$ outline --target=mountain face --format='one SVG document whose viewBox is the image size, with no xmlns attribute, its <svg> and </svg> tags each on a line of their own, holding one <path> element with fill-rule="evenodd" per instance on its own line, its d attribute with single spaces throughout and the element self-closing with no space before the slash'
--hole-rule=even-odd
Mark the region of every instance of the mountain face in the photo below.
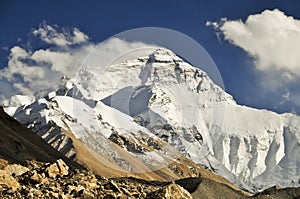
<svg viewBox="0 0 300 199">
<path fill-rule="evenodd" d="M 115 169 L 135 173 L 152 171 L 165 167 L 176 170 L 176 166 L 172 163 L 182 156 L 186 157 L 198 164 L 206 167 L 242 188 L 252 192 L 257 192 L 275 185 L 286 187 L 299 186 L 300 172 L 300 119 L 297 115 L 287 114 L 280 115 L 266 110 L 260 110 L 238 105 L 231 96 L 224 91 L 211 80 L 205 72 L 188 64 L 167 49 L 158 49 L 150 55 L 112 65 L 102 71 L 87 66 L 79 71 L 77 77 L 72 79 L 63 79 L 57 90 L 50 92 L 46 95 L 38 98 L 32 103 L 21 103 L 14 113 L 9 105 L 5 107 L 16 119 L 34 131 L 54 147 L 68 157 L 76 158 L 76 151 L 68 133 L 85 144 L 86 148 L 105 158 L 108 164 L 114 165 Z"/>
<path fill-rule="evenodd" d="M 94 174 L 78 165 L 74 162 L 65 157 L 43 141 L 40 137 L 30 130 L 24 127 L 15 120 L 6 114 L 0 108 L 0 131 L 2 143 L 0 153 L 0 198 L 58 198 L 60 196 L 67 198 L 93 198 L 97 197 L 124 198 L 215 198 L 226 198 L 249 198 L 249 194 L 237 190 L 225 181 L 209 172 L 201 171 L 201 177 L 179 179 L 171 182 L 152 181 L 148 181 L 131 177 L 113 178 L 108 179 Z M 300 189 L 296 188 L 278 189 L 278 187 L 273 187 L 250 198 L 299 198 Z M 52 165 L 47 161 L 54 162 Z"/>
</svg>

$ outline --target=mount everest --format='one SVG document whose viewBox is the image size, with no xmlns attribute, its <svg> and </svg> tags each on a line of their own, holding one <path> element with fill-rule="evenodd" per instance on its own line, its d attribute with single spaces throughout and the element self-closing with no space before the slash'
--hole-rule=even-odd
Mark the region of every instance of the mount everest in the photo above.
<svg viewBox="0 0 300 199">
<path fill-rule="evenodd" d="M 169 50 L 161 48 L 149 55 L 117 64 L 111 65 L 100 72 L 94 68 L 87 66 L 81 68 L 76 78 L 63 78 L 57 90 L 46 92 L 42 97 L 16 96 L 3 103 L 5 111 L 42 137 L 55 148 L 68 157 L 76 157 L 74 143 L 66 131 L 79 140 L 90 150 L 106 158 L 104 164 L 112 166 L 116 169 L 136 173 L 148 172 L 168 166 L 182 155 L 222 176 L 238 186 L 251 192 L 257 192 L 275 185 L 286 187 L 300 186 L 300 117 L 295 115 L 286 113 L 280 115 L 270 111 L 256 109 L 238 105 L 231 96 L 214 83 L 205 72 L 188 64 Z M 126 150 L 126 155 L 120 148 Z"/>
</svg>

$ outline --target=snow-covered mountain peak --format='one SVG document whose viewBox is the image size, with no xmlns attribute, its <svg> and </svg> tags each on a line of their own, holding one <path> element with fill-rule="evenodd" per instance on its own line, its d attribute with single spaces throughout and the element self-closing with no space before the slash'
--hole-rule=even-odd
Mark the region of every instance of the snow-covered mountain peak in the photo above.
<svg viewBox="0 0 300 199">
<path fill-rule="evenodd" d="M 145 144 L 140 142 L 145 134 L 151 141 L 151 135 L 156 136 L 160 143 L 167 143 L 198 164 L 205 166 L 240 186 L 253 192 L 278 184 L 282 186 L 298 186 L 300 182 L 295 179 L 300 179 L 299 161 L 300 147 L 300 117 L 289 114 L 280 115 L 266 110 L 259 110 L 243 106 L 237 105 L 231 96 L 213 82 L 204 71 L 189 64 L 168 49 L 160 48 L 149 55 L 128 60 L 105 67 L 94 68 L 87 66 L 80 69 L 76 77 L 71 79 L 63 78 L 57 89 L 44 95 L 31 104 L 22 108 L 14 116 L 20 121 L 30 127 L 36 128 L 39 133 L 52 142 L 59 134 L 52 128 L 54 124 L 62 128 L 66 128 L 90 147 L 105 151 L 105 146 L 119 164 L 123 164 L 113 149 L 107 142 L 112 140 L 135 155 L 148 161 L 161 157 L 140 149 Z M 165 152 L 161 146 L 157 149 L 160 154 Z M 91 135 L 102 141 L 93 140 Z M 52 126 L 46 127 L 49 122 Z M 56 143 L 65 143 L 60 140 Z"/>
<path fill-rule="evenodd" d="M 159 48 L 149 55 L 130 60 L 127 60 L 117 64 L 111 65 L 105 68 L 92 68 L 87 66 L 80 69 L 77 76 L 73 81 L 82 94 L 87 98 L 93 98 L 91 99 L 101 100 L 125 88 L 132 87 L 141 87 L 146 86 L 155 87 L 156 84 L 164 87 L 169 87 L 173 85 L 180 85 L 193 92 L 197 93 L 201 92 L 205 93 L 207 100 L 217 101 L 226 100 L 233 102 L 233 98 L 224 91 L 218 86 L 213 83 L 213 82 L 205 72 L 198 68 L 193 67 L 189 63 L 185 62 L 172 51 L 165 48 Z"/>
<path fill-rule="evenodd" d="M 178 62 L 182 62 L 182 59 L 180 58 L 174 53 L 170 50 L 165 48 L 159 48 L 153 53 L 149 55 L 150 61 L 163 63 Z"/>
</svg>

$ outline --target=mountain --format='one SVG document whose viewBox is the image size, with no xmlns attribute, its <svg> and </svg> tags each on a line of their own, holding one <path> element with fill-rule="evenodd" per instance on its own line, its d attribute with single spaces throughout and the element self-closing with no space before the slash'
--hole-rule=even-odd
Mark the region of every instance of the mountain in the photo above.
<svg viewBox="0 0 300 199">
<path fill-rule="evenodd" d="M 148 181 L 131 177 L 113 178 L 108 179 L 104 177 L 94 174 L 63 155 L 46 143 L 43 139 L 8 115 L 0 108 L 0 139 L 1 143 L 0 160 L 0 198 L 59 198 L 59 195 L 64 198 L 93 198 L 97 197 L 118 198 L 120 197 L 125 198 L 163 198 L 167 199 L 176 198 L 192 198 L 189 192 L 194 192 L 202 181 L 210 179 L 212 183 L 222 184 L 227 187 L 228 193 L 232 192 L 239 196 L 243 196 L 242 192 L 236 191 L 231 188 L 235 187 L 223 179 L 203 169 L 201 171 L 201 177 L 180 179 L 172 182 Z M 181 162 L 189 165 L 190 162 Z M 100 164 L 99 168 L 105 170 Z"/>
<path fill-rule="evenodd" d="M 63 156 L 47 144 L 31 130 L 24 127 L 0 109 L 0 136 L 2 144 L 0 154 L 0 198 L 58 198 L 59 196 L 67 198 L 80 197 L 86 198 L 105 197 L 115 198 L 119 197 L 144 198 L 163 198 L 167 199 L 176 198 L 250 198 L 249 194 L 233 189 L 233 186 L 221 178 L 208 171 L 202 170 L 201 177 L 180 179 L 172 182 L 148 181 L 131 177 L 113 178 L 108 179 L 104 177 L 96 175 L 85 169 Z M 276 186 L 252 197 L 253 198 L 295 198 L 300 195 L 299 188 L 294 188 L 280 189 Z M 62 159 L 68 163 L 66 165 Z"/>
<path fill-rule="evenodd" d="M 191 163 L 192 166 L 183 165 L 179 159 L 190 160 L 199 165 L 203 166 L 224 177 L 241 188 L 254 193 L 276 185 L 283 187 L 290 187 L 299 186 L 300 172 L 300 117 L 292 114 L 284 114 L 280 115 L 270 111 L 257 109 L 238 105 L 233 98 L 212 81 L 205 72 L 188 64 L 169 50 L 160 48 L 148 56 L 126 61 L 100 69 L 86 66 L 79 71 L 77 77 L 70 79 L 63 79 L 58 89 L 36 99 L 33 103 L 21 105 L 13 115 L 20 122 L 30 128 L 43 138 L 55 148 L 67 156 L 76 159 L 79 155 L 86 165 L 93 159 L 98 160 L 107 172 L 120 174 L 129 173 L 150 173 L 146 177 L 150 179 L 179 177 L 182 170 L 189 171 L 182 175 L 193 176 L 197 175 L 198 167 Z M 81 141 L 76 144 L 74 140 Z M 91 166 L 96 170 L 97 166 Z"/>
</svg>

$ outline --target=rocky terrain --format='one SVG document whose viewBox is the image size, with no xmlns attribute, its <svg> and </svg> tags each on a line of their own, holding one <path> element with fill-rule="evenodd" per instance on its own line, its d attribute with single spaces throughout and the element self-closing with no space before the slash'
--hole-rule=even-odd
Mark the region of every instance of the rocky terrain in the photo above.
<svg viewBox="0 0 300 199">
<path fill-rule="evenodd" d="M 204 178 L 195 178 L 183 179 L 171 182 L 148 181 L 131 177 L 115 178 L 107 178 L 96 175 L 84 169 L 70 169 L 68 165 L 60 159 L 53 164 L 40 162 L 34 160 L 28 161 L 23 165 L 17 164 L 9 164 L 7 160 L 0 159 L 0 197 L 3 198 L 56 198 L 60 199 L 77 198 L 117 198 L 121 199 L 130 198 L 146 198 L 150 199 L 155 198 L 169 199 L 216 198 L 257 198 L 262 199 L 266 198 L 271 199 L 291 198 L 295 199 L 300 197 L 300 188 L 290 188 L 282 189 L 278 187 L 271 188 L 253 196 L 246 195 L 238 191 L 233 190 L 229 186 Z"/>
<path fill-rule="evenodd" d="M 76 169 L 74 170 L 69 170 L 69 167 L 61 160 L 59 160 L 53 164 L 34 161 L 29 161 L 23 166 L 16 164 L 9 164 L 5 161 L 1 160 L 2 169 L 0 171 L 0 197 L 3 198 L 179 198 L 192 198 L 189 192 L 184 189 L 180 186 L 174 183 L 167 183 L 164 185 L 157 185 L 154 183 L 143 181 L 139 181 L 138 179 L 130 178 L 108 179 L 104 177 L 96 176 L 88 171 Z"/>
</svg>

